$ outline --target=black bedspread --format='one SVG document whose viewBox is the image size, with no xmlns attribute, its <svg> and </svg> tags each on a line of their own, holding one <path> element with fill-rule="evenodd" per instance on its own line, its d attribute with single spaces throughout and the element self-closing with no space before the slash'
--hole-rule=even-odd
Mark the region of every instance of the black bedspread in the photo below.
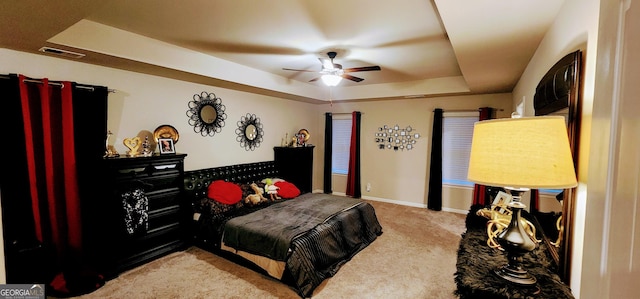
<svg viewBox="0 0 640 299">
<path fill-rule="evenodd" d="M 348 261 L 357 253 L 373 242 L 382 231 L 373 207 L 368 203 L 359 199 L 324 194 L 308 193 L 293 199 L 270 204 L 268 206 L 236 209 L 219 213 L 204 213 L 199 222 L 199 239 L 218 248 L 224 232 L 224 242 L 226 246 L 261 255 L 286 262 L 286 276 L 282 280 L 290 285 L 303 297 L 310 297 L 315 289 L 327 278 L 335 275 L 341 266 Z M 238 222 L 249 222 L 255 231 L 246 236 L 241 233 L 228 232 L 225 227 L 232 227 Z M 264 228 L 272 237 L 277 236 L 275 244 L 271 241 L 256 232 Z M 291 215 L 295 215 L 299 222 L 290 222 Z M 243 218 L 254 213 L 256 218 Z M 294 212 L 287 211 L 290 207 Z M 237 231 L 234 227 L 230 231 Z M 267 253 L 262 252 L 267 248 Z M 303 205 L 309 205 L 306 209 Z"/>
<path fill-rule="evenodd" d="M 353 208 L 360 204 L 365 204 L 360 200 L 346 197 L 340 197 L 323 194 L 316 194 L 306 193 L 294 199 L 274 204 L 267 208 L 245 215 L 234 218 L 226 222 L 223 238 L 224 245 L 243 251 L 268 257 L 275 260 L 282 261 L 286 260 L 291 241 L 297 236 L 308 231 L 339 213 L 345 210 Z M 353 221 L 348 225 L 358 225 L 359 219 L 349 219 Z"/>
<path fill-rule="evenodd" d="M 374 241 L 383 231 L 378 221 L 373 208 L 369 203 L 363 202 L 354 208 L 336 215 L 329 220 L 315 227 L 305 234 L 294 239 L 291 246 L 291 253 L 286 263 L 288 271 L 292 274 L 295 286 L 301 295 L 305 297 L 311 296 L 315 288 L 321 284 L 323 280 L 334 275 L 344 263 L 348 261 L 357 253 Z"/>
</svg>

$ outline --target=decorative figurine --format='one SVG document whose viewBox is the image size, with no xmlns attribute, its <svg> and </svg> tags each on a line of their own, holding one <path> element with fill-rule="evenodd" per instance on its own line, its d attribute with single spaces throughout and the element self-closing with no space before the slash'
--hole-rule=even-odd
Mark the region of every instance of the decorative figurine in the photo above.
<svg viewBox="0 0 640 299">
<path fill-rule="evenodd" d="M 307 146 L 308 141 L 310 137 L 310 134 L 307 129 L 300 129 L 296 135 L 295 135 L 297 138 L 297 142 L 298 146 L 302 146 L 303 147 Z"/>
<path fill-rule="evenodd" d="M 145 139 L 143 143 L 142 144 L 142 156 L 143 156 L 147 157 L 152 155 L 153 154 L 150 148 L 150 145 L 148 136 L 145 136 Z"/>
<path fill-rule="evenodd" d="M 109 143 L 110 136 L 114 134 L 109 130 L 106 137 L 105 146 L 105 153 L 104 157 L 106 158 L 113 157 L 119 157 L 119 153 L 116 150 L 114 146 L 110 146 Z"/>
<path fill-rule="evenodd" d="M 127 153 L 128 156 L 134 157 L 138 155 L 139 153 L 139 149 L 141 145 L 140 137 L 135 136 L 137 137 L 131 138 L 125 138 L 123 142 L 126 147 L 130 149 Z"/>
<path fill-rule="evenodd" d="M 279 197 L 278 195 L 278 191 L 279 187 L 275 185 L 271 179 L 266 179 L 264 188 L 267 194 L 268 194 L 271 201 L 275 201 L 281 199 L 280 195 Z"/>
</svg>

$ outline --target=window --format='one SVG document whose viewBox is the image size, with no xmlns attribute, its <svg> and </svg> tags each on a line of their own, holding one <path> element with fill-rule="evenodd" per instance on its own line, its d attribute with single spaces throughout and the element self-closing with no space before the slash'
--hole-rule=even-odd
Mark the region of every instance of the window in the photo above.
<svg viewBox="0 0 640 299">
<path fill-rule="evenodd" d="M 540 194 L 544 194 L 557 196 L 560 192 L 564 191 L 564 189 L 540 189 L 538 190 Z"/>
<path fill-rule="evenodd" d="M 332 174 L 347 174 L 348 172 L 350 149 L 351 130 L 352 122 L 350 115 L 343 118 L 333 119 L 332 124 Z"/>
<path fill-rule="evenodd" d="M 443 116 L 443 140 L 442 168 L 443 184 L 462 186 L 473 186 L 474 183 L 467 181 L 468 164 L 469 160 L 474 124 L 478 121 L 479 117 L 478 112 L 453 112 L 447 113 L 445 112 Z"/>
</svg>

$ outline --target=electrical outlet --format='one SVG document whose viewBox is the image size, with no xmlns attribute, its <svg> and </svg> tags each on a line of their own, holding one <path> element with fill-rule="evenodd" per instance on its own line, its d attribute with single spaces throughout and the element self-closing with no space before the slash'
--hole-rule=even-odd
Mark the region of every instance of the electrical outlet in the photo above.
<svg viewBox="0 0 640 299">
<path fill-rule="evenodd" d="M 369 183 L 367 183 L 366 187 L 366 191 L 369 192 L 371 191 L 371 184 Z"/>
</svg>

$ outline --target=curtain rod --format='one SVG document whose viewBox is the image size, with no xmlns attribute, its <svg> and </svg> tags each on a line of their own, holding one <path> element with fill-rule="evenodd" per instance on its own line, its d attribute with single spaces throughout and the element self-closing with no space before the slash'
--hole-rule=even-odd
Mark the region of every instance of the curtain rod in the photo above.
<svg viewBox="0 0 640 299">
<path fill-rule="evenodd" d="M 42 84 L 43 82 L 44 81 L 32 79 L 24 79 L 23 81 L 25 82 Z M 94 87 L 88 86 L 78 85 L 74 86 L 77 88 L 90 90 L 93 91 L 94 89 Z M 63 83 L 55 82 L 49 82 L 49 85 L 61 86 L 63 89 L 64 85 Z M 108 89 L 108 92 L 110 93 L 114 93 L 117 91 L 114 89 Z"/>
<path fill-rule="evenodd" d="M 23 82 L 32 83 L 42 84 L 43 82 L 44 81 L 33 79 L 24 79 Z M 90 86 L 76 85 L 76 88 L 85 89 L 93 91 L 94 89 L 95 88 Z M 55 82 L 50 81 L 48 84 L 50 85 L 59 86 L 63 88 L 64 84 L 63 83 Z M 0 75 L 0 78 L 7 79 L 11 78 L 10 76 L 2 75 Z M 117 91 L 114 89 L 108 89 L 109 94 L 110 93 L 114 93 Z"/>
<path fill-rule="evenodd" d="M 350 115 L 353 113 L 351 112 L 345 113 L 341 113 L 327 112 L 330 113 L 333 115 Z M 361 116 L 362 115 L 366 114 L 364 112 L 360 112 Z"/>
<path fill-rule="evenodd" d="M 443 112 L 477 112 L 480 110 L 478 109 L 445 109 L 447 110 L 443 109 L 442 108 Z M 504 109 L 498 109 L 492 108 L 496 111 L 504 111 Z"/>
</svg>

